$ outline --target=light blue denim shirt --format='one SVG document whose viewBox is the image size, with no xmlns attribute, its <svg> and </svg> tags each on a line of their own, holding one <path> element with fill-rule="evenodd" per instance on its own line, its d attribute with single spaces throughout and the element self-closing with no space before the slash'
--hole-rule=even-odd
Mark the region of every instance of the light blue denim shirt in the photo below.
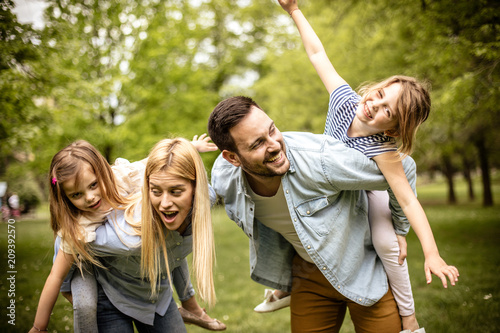
<svg viewBox="0 0 500 333">
<path fill-rule="evenodd" d="M 141 279 L 140 267 L 141 257 L 141 236 L 132 235 L 132 227 L 125 221 L 123 209 L 111 213 L 108 217 L 108 221 L 96 230 L 97 236 L 96 241 L 91 246 L 97 257 L 105 268 L 94 266 L 95 277 L 113 305 L 123 313 L 139 321 L 149 325 L 153 325 L 155 312 L 163 316 L 166 312 L 173 295 L 165 267 L 162 267 L 162 271 L 158 296 L 151 296 L 150 281 Z M 191 227 L 181 236 L 177 231 L 167 231 L 166 245 L 169 256 L 169 269 L 172 270 L 186 261 L 186 256 L 192 252 L 192 242 Z"/>
<path fill-rule="evenodd" d="M 347 147 L 341 142 L 329 136 L 300 132 L 283 133 L 287 156 L 290 161 L 290 168 L 286 174 L 282 176 L 282 184 L 291 218 L 299 238 L 310 257 L 336 290 L 353 301 L 362 305 L 369 306 L 377 302 L 388 290 L 387 278 L 381 262 L 373 249 L 367 214 L 368 202 L 365 190 L 388 190 L 389 186 L 374 161 L 357 151 Z M 240 167 L 235 167 L 219 156 L 212 169 L 212 185 L 218 195 L 223 198 L 227 215 L 246 233 L 250 240 L 250 262 L 251 278 L 257 282 L 282 290 L 291 290 L 291 263 L 295 252 L 292 246 L 281 235 L 254 219 L 254 204 L 245 186 L 244 174 Z M 392 192 L 389 190 L 391 207 L 396 233 L 405 235 L 409 229 L 409 224 Z M 411 186 L 415 190 L 416 170 L 414 161 L 408 157 L 403 160 L 403 165 Z"/>
</svg>

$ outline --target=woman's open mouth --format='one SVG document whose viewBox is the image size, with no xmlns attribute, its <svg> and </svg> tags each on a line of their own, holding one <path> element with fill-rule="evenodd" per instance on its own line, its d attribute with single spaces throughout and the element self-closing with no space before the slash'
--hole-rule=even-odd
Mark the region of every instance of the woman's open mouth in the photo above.
<svg viewBox="0 0 500 333">
<path fill-rule="evenodd" d="M 170 212 L 161 212 L 164 218 L 165 222 L 170 223 L 172 223 L 175 219 L 179 212 L 177 211 L 172 211 Z"/>
</svg>

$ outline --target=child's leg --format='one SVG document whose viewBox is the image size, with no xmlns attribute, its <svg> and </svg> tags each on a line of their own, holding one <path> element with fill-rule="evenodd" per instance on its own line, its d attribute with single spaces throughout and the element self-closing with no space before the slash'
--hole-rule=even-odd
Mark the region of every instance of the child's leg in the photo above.
<svg viewBox="0 0 500 333">
<path fill-rule="evenodd" d="M 96 310 L 97 312 L 97 283 L 94 275 L 92 265 L 84 265 L 83 272 L 83 277 L 80 271 L 76 269 L 73 275 L 73 279 L 71 281 L 71 291 L 73 300 L 74 322 L 74 333 L 98 332 Z"/>
<path fill-rule="evenodd" d="M 399 246 L 392 222 L 391 212 L 389 206 L 389 198 L 386 191 L 367 191 L 369 202 L 369 218 L 372 235 L 372 240 L 374 247 L 384 266 L 393 293 L 399 309 L 400 314 L 403 318 L 403 323 L 405 322 L 404 317 L 412 316 L 414 318 L 415 311 L 412 293 L 407 264 L 406 259 L 403 265 L 398 264 L 399 250 Z"/>
</svg>

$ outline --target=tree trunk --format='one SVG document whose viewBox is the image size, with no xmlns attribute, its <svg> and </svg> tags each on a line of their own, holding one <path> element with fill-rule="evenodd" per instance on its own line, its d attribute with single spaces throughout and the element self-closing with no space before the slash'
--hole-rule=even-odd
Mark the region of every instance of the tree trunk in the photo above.
<svg viewBox="0 0 500 333">
<path fill-rule="evenodd" d="M 491 187 L 491 183 L 489 166 L 488 153 L 485 144 L 484 140 L 480 138 L 475 143 L 478 150 L 481 174 L 482 183 L 483 187 L 483 206 L 488 207 L 493 205 L 493 197 Z"/>
<path fill-rule="evenodd" d="M 454 186 L 453 178 L 453 174 L 454 172 L 452 163 L 449 155 L 444 155 L 443 158 L 443 171 L 445 176 L 447 180 L 448 188 L 448 203 L 451 204 L 456 204 L 457 202 Z"/>
<path fill-rule="evenodd" d="M 464 155 L 463 156 L 463 174 L 468 186 L 468 197 L 470 201 L 474 201 L 475 199 L 475 195 L 473 187 L 473 183 L 471 173 L 471 171 L 473 163 Z"/>
</svg>

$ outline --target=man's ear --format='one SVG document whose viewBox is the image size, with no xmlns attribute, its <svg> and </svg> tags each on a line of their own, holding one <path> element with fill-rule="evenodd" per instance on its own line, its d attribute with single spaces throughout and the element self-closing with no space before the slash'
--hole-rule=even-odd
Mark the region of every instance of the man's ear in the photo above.
<svg viewBox="0 0 500 333">
<path fill-rule="evenodd" d="M 237 154 L 233 152 L 227 150 L 223 150 L 222 153 L 223 158 L 225 159 L 232 164 L 237 167 L 239 167 L 241 164 L 240 160 Z"/>
<path fill-rule="evenodd" d="M 387 136 L 394 137 L 398 137 L 399 135 L 398 131 L 396 130 L 387 130 L 383 133 Z"/>
</svg>

